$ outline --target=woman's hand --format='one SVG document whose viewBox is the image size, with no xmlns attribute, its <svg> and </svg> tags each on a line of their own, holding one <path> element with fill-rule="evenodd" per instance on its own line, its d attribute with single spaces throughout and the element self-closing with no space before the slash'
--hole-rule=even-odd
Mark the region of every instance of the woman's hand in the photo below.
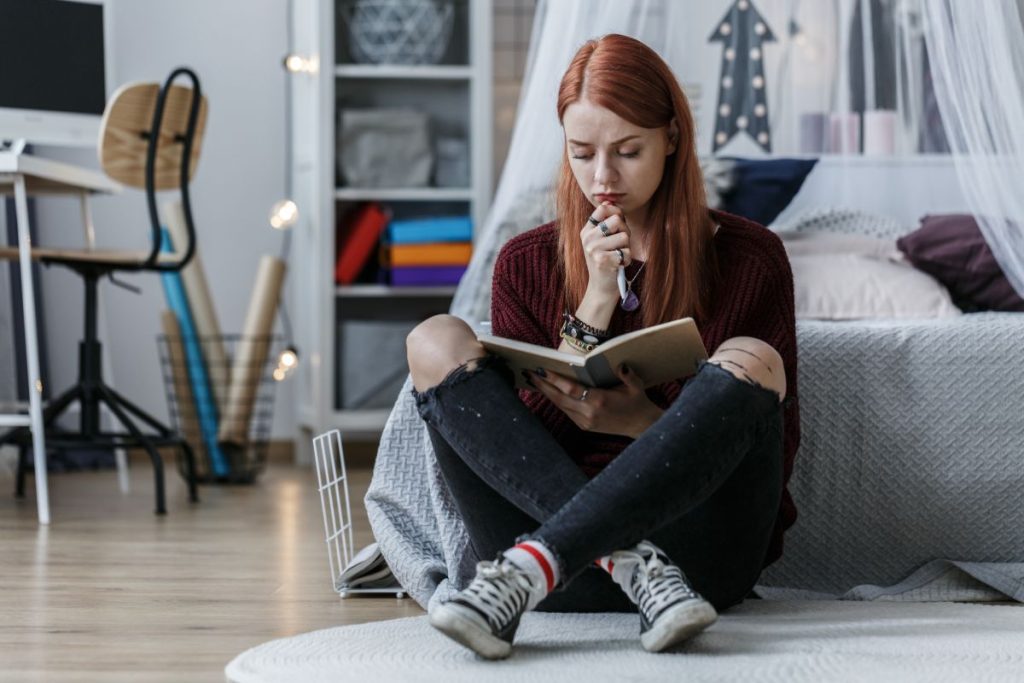
<svg viewBox="0 0 1024 683">
<path fill-rule="evenodd" d="M 618 266 L 628 266 L 632 261 L 629 247 L 630 233 L 621 208 L 608 202 L 604 202 L 590 215 L 594 220 L 605 223 L 607 227 L 607 235 L 603 234 L 600 228 L 588 220 L 581 229 L 580 236 L 589 275 L 588 289 L 593 291 L 601 297 L 618 300 L 619 294 L 617 280 Z M 623 256 L 621 264 L 616 249 L 621 249 Z"/>
<path fill-rule="evenodd" d="M 660 417 L 664 411 L 651 401 L 646 394 L 641 378 L 623 365 L 616 372 L 624 385 L 607 389 L 589 388 L 586 399 L 581 401 L 580 397 L 586 387 L 578 382 L 553 372 L 546 372 L 545 378 L 534 372 L 528 373 L 528 378 L 539 391 L 573 420 L 582 430 L 627 436 L 635 439 Z"/>
</svg>

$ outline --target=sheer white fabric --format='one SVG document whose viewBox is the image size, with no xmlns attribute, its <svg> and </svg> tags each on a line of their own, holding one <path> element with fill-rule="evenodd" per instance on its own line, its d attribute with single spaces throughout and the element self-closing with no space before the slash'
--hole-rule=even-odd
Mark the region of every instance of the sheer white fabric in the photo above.
<svg viewBox="0 0 1024 683">
<path fill-rule="evenodd" d="M 951 0 L 921 0 L 928 53 L 933 64 L 936 95 L 962 187 L 986 241 L 1014 289 L 1024 297 L 1024 194 L 1021 190 L 1021 180 L 1024 176 L 1024 43 L 1020 11 L 1016 0 L 990 0 L 980 3 Z"/>
<path fill-rule="evenodd" d="M 555 181 L 561 156 L 564 152 L 564 140 L 556 109 L 558 84 L 573 55 L 587 39 L 609 33 L 620 33 L 636 37 L 664 54 L 671 24 L 679 25 L 680 3 L 663 0 L 559 0 L 555 2 L 540 1 L 537 6 L 523 83 L 508 155 L 486 223 L 478 232 L 472 260 L 455 294 L 450 312 L 475 327 L 489 318 L 490 288 L 494 261 L 498 251 L 508 238 L 554 218 L 554 207 L 550 193 Z"/>
<path fill-rule="evenodd" d="M 766 153 L 751 137 L 738 133 L 712 158 L 712 137 L 721 109 L 718 102 L 729 44 L 710 41 L 711 35 L 734 7 L 756 8 L 776 40 L 765 43 L 757 58 L 763 59 L 772 156 L 811 156 L 828 159 L 829 186 L 811 202 L 830 203 L 833 208 L 856 208 L 864 193 L 864 176 L 906 173 L 905 182 L 879 188 L 875 204 L 898 205 L 900 193 L 920 193 L 958 180 L 989 244 L 1017 291 L 1024 292 L 1024 236 L 1012 217 L 1024 221 L 1024 194 L 1013 188 L 1024 170 L 1020 148 L 1024 143 L 1024 49 L 1017 0 L 962 2 L 953 0 L 719 0 L 691 4 L 664 0 L 539 0 L 510 149 L 486 224 L 478 227 L 474 257 L 456 293 L 451 312 L 475 326 L 489 318 L 490 287 L 496 253 L 510 237 L 554 218 L 550 194 L 565 145 L 556 110 L 557 86 L 571 58 L 583 41 L 612 32 L 635 36 L 655 49 L 673 70 L 691 102 L 709 190 L 722 184 L 721 157 L 762 157 Z M 909 232 L 920 216 L 901 216 Z M 837 167 L 850 169 L 848 182 Z M 937 212 L 954 209 L 939 202 Z"/>
</svg>

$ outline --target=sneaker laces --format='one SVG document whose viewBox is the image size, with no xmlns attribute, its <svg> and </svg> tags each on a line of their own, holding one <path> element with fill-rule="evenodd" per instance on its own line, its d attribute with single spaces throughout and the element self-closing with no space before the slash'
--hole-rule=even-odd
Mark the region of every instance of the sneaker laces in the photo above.
<svg viewBox="0 0 1024 683">
<path fill-rule="evenodd" d="M 681 569 L 673 564 L 667 564 L 659 557 L 657 552 L 652 552 L 650 556 L 639 564 L 634 571 L 631 580 L 631 588 L 634 600 L 651 622 L 666 608 L 679 602 L 700 597 L 690 586 Z"/>
<path fill-rule="evenodd" d="M 497 632 L 502 630 L 515 618 L 522 613 L 535 589 L 528 575 L 512 563 L 507 561 L 480 561 L 477 565 L 477 575 L 468 587 L 458 594 L 459 598 L 470 603 L 485 615 L 491 627 Z"/>
</svg>

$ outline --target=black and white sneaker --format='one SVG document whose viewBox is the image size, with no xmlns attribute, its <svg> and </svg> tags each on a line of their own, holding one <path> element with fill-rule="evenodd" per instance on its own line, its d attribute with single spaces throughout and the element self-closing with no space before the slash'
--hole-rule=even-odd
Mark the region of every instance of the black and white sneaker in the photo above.
<svg viewBox="0 0 1024 683">
<path fill-rule="evenodd" d="M 646 650 L 653 652 L 662 651 L 695 635 L 711 625 L 717 618 L 717 612 L 712 605 L 691 587 L 682 570 L 671 562 L 665 553 L 648 541 L 642 541 L 632 548 L 615 552 L 611 555 L 614 568 L 613 575 L 633 602 L 638 606 L 641 622 L 641 643 Z"/>
<path fill-rule="evenodd" d="M 539 585 L 532 576 L 506 559 L 500 558 L 495 561 L 482 561 L 477 563 L 477 574 L 469 586 L 433 609 L 429 614 L 429 622 L 444 634 L 487 659 L 501 659 L 510 656 L 514 636 L 519 625 L 521 615 L 536 606 L 545 595 L 544 587 Z"/>
</svg>

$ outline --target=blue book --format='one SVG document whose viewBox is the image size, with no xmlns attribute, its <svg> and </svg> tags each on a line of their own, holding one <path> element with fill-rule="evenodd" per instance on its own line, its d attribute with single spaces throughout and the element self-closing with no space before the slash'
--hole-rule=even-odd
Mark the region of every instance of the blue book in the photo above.
<svg viewBox="0 0 1024 683">
<path fill-rule="evenodd" d="M 211 388 L 209 377 L 182 281 L 179 272 L 167 272 L 160 274 L 169 309 L 174 313 L 179 322 L 186 359 L 188 374 L 199 420 L 200 432 L 207 449 L 214 474 L 220 477 L 226 477 L 229 473 L 228 462 L 217 441 L 218 427 L 217 407 Z M 167 229 L 162 229 L 162 251 L 173 252 L 171 238 Z"/>
<path fill-rule="evenodd" d="M 393 244 L 402 244 L 459 241 L 472 241 L 472 219 L 468 216 L 454 216 L 409 220 L 392 220 L 388 227 L 388 239 Z"/>
</svg>

